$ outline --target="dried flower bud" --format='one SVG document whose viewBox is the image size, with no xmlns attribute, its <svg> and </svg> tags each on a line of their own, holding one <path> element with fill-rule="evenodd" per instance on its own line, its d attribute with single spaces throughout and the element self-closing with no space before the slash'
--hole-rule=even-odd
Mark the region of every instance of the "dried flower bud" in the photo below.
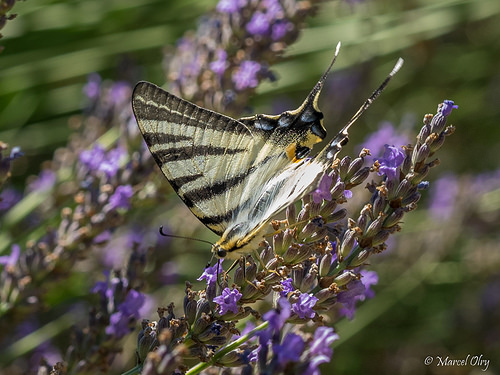
<svg viewBox="0 0 500 375">
<path fill-rule="evenodd" d="M 379 245 L 383 243 L 389 238 L 390 234 L 390 232 L 386 230 L 380 230 L 372 239 L 372 247 L 378 246 Z"/>
<path fill-rule="evenodd" d="M 402 219 L 404 215 L 404 210 L 401 208 L 397 208 L 385 219 L 383 227 L 388 228 L 389 228 L 399 223 Z"/>
<path fill-rule="evenodd" d="M 280 255 L 284 252 L 285 248 L 283 246 L 284 231 L 279 231 L 279 232 L 273 235 L 273 247 L 276 254 Z"/>
<path fill-rule="evenodd" d="M 356 258 L 352 260 L 352 262 L 348 266 L 352 268 L 357 267 L 363 264 L 369 256 L 371 254 L 366 250 L 362 250 L 357 256 Z"/>
<path fill-rule="evenodd" d="M 332 200 L 335 200 L 339 198 L 344 194 L 345 188 L 345 184 L 344 182 L 339 180 L 340 181 L 337 181 L 333 188 L 330 191 L 332 198 Z"/>
<path fill-rule="evenodd" d="M 260 254 L 260 258 L 264 264 L 266 264 L 272 259 L 276 256 L 275 255 L 273 248 L 270 246 L 269 246 L 264 247 L 264 248 Z"/>
<path fill-rule="evenodd" d="M 356 276 L 353 272 L 349 271 L 344 271 L 343 273 L 336 277 L 333 281 L 337 286 L 341 286 L 345 285 L 355 278 Z"/>
<path fill-rule="evenodd" d="M 334 212 L 334 211 L 337 206 L 337 202 L 334 200 L 330 200 L 332 201 L 326 201 L 320 211 L 320 215 L 323 217 L 327 216 Z"/>
<path fill-rule="evenodd" d="M 345 156 L 340 162 L 339 166 L 338 168 L 341 179 L 344 180 L 350 165 L 351 161 L 351 157 L 347 156 Z"/>
<path fill-rule="evenodd" d="M 320 261 L 319 271 L 319 275 L 322 276 L 327 276 L 330 271 L 332 261 L 333 257 L 331 251 L 327 251 L 322 257 Z"/>
<path fill-rule="evenodd" d="M 339 221 L 343 219 L 347 216 L 347 210 L 343 208 L 343 209 L 338 210 L 333 213 L 327 217 L 326 222 L 329 223 L 335 222 Z"/>
<path fill-rule="evenodd" d="M 364 167 L 355 173 L 349 181 L 350 186 L 355 186 L 360 184 L 365 181 L 368 177 L 370 172 L 370 168 L 368 167 Z"/>
<path fill-rule="evenodd" d="M 360 170 L 364 163 L 364 158 L 358 157 L 359 158 L 355 158 L 349 165 L 345 178 L 347 180 L 351 179 L 352 176 Z"/>
<path fill-rule="evenodd" d="M 348 229 L 344 234 L 342 242 L 340 249 L 340 254 L 341 260 L 348 256 L 352 249 L 353 249 L 356 242 L 356 238 L 357 232 L 353 229 Z"/>
<path fill-rule="evenodd" d="M 195 321 L 191 331 L 193 335 L 198 335 L 205 331 L 209 326 L 211 323 L 211 319 L 209 315 L 204 313 Z"/>
<path fill-rule="evenodd" d="M 296 223 L 296 213 L 295 204 L 292 204 L 288 206 L 286 210 L 286 219 L 288 223 L 290 226 Z"/>
<path fill-rule="evenodd" d="M 367 238 L 375 236 L 380 230 L 382 227 L 386 215 L 382 213 L 380 213 L 380 214 L 368 227 L 365 233 L 364 232 L 364 237 Z"/>
</svg>

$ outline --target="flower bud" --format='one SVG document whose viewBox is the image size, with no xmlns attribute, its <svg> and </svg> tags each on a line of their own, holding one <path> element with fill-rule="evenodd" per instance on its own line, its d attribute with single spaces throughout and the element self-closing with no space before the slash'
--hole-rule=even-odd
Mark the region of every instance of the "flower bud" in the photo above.
<svg viewBox="0 0 500 375">
<path fill-rule="evenodd" d="M 330 215 L 329 215 L 325 221 L 328 223 L 336 222 L 341 220 L 345 218 L 347 215 L 347 210 L 343 208 L 334 212 Z"/>
<path fill-rule="evenodd" d="M 402 200 L 402 205 L 404 206 L 411 205 L 416 203 L 420 200 L 421 194 L 418 192 L 414 192 L 414 193 L 406 197 Z"/>
<path fill-rule="evenodd" d="M 345 179 L 348 170 L 351 162 L 351 157 L 347 156 L 345 156 L 340 162 L 340 164 L 338 168 L 341 179 Z"/>
<path fill-rule="evenodd" d="M 342 242 L 340 249 L 340 257 L 342 257 L 338 260 L 341 260 L 348 256 L 351 251 L 353 248 L 356 242 L 356 236 L 357 232 L 352 229 L 348 229 L 344 234 Z"/>
<path fill-rule="evenodd" d="M 327 276 L 330 270 L 333 257 L 331 251 L 327 251 L 322 257 L 320 261 L 319 270 L 319 275 L 322 276 Z"/>
<path fill-rule="evenodd" d="M 343 194 L 345 190 L 345 184 L 344 182 L 339 180 L 336 183 L 330 191 L 332 198 L 332 200 L 335 200 L 341 197 Z"/>
<path fill-rule="evenodd" d="M 440 149 L 444 143 L 445 141 L 445 134 L 443 133 L 442 132 L 439 136 L 430 146 L 431 153 L 433 153 Z"/>
<path fill-rule="evenodd" d="M 286 210 L 286 219 L 288 223 L 290 226 L 296 223 L 296 211 L 295 204 L 292 204 L 288 206 Z"/>
<path fill-rule="evenodd" d="M 372 247 L 374 247 L 384 243 L 389 238 L 390 234 L 390 232 L 386 230 L 380 230 L 372 239 Z"/>
<path fill-rule="evenodd" d="M 263 263 L 266 264 L 272 259 L 275 257 L 275 254 L 272 247 L 270 246 L 266 246 L 262 251 L 260 254 L 260 257 Z"/>
<path fill-rule="evenodd" d="M 361 265 L 366 261 L 370 254 L 367 250 L 362 250 L 357 256 L 356 258 L 352 260 L 352 261 L 349 265 L 349 267 L 357 267 Z"/>
<path fill-rule="evenodd" d="M 334 211 L 337 206 L 337 202 L 334 200 L 330 200 L 332 201 L 326 201 L 321 209 L 319 214 L 323 217 L 327 216 L 334 212 Z"/>
<path fill-rule="evenodd" d="M 198 335 L 205 331 L 209 326 L 211 323 L 211 319 L 209 315 L 204 313 L 203 313 L 200 318 L 197 319 L 194 324 L 191 331 L 194 335 Z"/>
<path fill-rule="evenodd" d="M 420 130 L 419 134 L 418 134 L 417 138 L 422 144 L 425 140 L 430 134 L 430 126 L 428 126 L 424 125 Z"/>
<path fill-rule="evenodd" d="M 425 160 L 429 155 L 431 151 L 429 144 L 425 143 L 420 147 L 419 147 L 417 153 L 416 151 L 416 155 L 414 163 L 419 163 Z"/>
<path fill-rule="evenodd" d="M 396 191 L 396 197 L 404 197 L 408 192 L 408 191 L 414 187 L 410 181 L 408 179 L 404 178 L 400 183 Z"/>
<path fill-rule="evenodd" d="M 316 285 L 317 279 L 318 268 L 316 264 L 312 264 L 309 270 L 303 278 L 299 288 L 302 292 L 307 292 L 310 290 Z"/>
<path fill-rule="evenodd" d="M 283 241 L 284 233 L 283 231 L 279 231 L 279 232 L 273 235 L 273 247 L 275 252 L 279 255 L 281 255 L 282 254 L 284 250 L 283 245 Z"/>
<path fill-rule="evenodd" d="M 404 215 L 404 211 L 402 208 L 398 208 L 392 212 L 385 220 L 383 226 L 383 227 L 388 228 L 389 228 L 399 223 L 402 219 Z"/>
<path fill-rule="evenodd" d="M 364 237 L 367 238 L 375 236 L 380 230 L 382 227 L 386 215 L 382 213 L 368 226 L 368 227 L 364 234 Z"/>
<path fill-rule="evenodd" d="M 370 172 L 370 168 L 368 167 L 364 167 L 355 173 L 349 181 L 350 185 L 355 186 L 360 184 L 365 181 L 368 177 Z"/>
<path fill-rule="evenodd" d="M 344 272 L 336 277 L 333 281 L 337 286 L 341 286 L 345 285 L 355 278 L 356 276 L 353 272 L 349 271 L 344 271 Z"/>
<path fill-rule="evenodd" d="M 319 299 L 317 301 L 315 306 L 318 306 L 322 302 L 330 298 L 335 297 L 338 289 L 336 285 L 334 284 L 333 284 L 328 287 L 322 289 L 315 293 L 314 294 L 315 297 Z"/>
</svg>

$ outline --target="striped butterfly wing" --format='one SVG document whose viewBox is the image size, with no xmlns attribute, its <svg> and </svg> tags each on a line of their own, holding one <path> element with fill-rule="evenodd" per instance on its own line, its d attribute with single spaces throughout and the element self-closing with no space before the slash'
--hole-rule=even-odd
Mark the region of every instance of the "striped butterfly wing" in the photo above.
<svg viewBox="0 0 500 375">
<path fill-rule="evenodd" d="M 260 189 L 282 169 L 308 155 L 313 143 L 321 141 L 326 134 L 322 124 L 322 114 L 314 108 L 321 87 L 313 90 L 299 110 L 284 113 L 278 116 L 258 115 L 237 120 L 203 108 L 175 96 L 148 82 L 139 82 L 134 90 L 132 102 L 135 116 L 145 140 L 156 162 L 179 196 L 201 222 L 217 234 L 222 235 L 259 195 Z"/>
</svg>

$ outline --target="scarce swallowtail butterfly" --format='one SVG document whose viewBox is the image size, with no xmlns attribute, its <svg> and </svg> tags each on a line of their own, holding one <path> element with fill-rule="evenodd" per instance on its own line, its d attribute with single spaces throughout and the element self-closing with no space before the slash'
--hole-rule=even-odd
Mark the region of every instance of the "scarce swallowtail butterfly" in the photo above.
<svg viewBox="0 0 500 375">
<path fill-rule="evenodd" d="M 272 116 L 263 114 L 235 119 L 201 107 L 180 98 L 148 82 L 139 82 L 134 89 L 132 100 L 133 110 L 143 136 L 157 164 L 176 192 L 197 218 L 221 238 L 211 247 L 215 256 L 236 259 L 257 249 L 266 231 L 265 226 L 275 214 L 317 188 L 320 179 L 332 164 L 343 145 L 348 141 L 348 129 L 381 92 L 403 63 L 401 58 L 379 88 L 369 97 L 352 118 L 328 144 L 314 157 L 308 157 L 314 144 L 326 138 L 322 112 L 318 109 L 318 99 L 327 76 L 338 55 L 339 43 L 331 64 L 298 109 Z"/>
</svg>

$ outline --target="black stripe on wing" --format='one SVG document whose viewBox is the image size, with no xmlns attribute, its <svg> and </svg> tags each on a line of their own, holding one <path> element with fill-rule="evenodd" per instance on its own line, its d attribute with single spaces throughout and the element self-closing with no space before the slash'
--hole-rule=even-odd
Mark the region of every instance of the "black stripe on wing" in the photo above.
<svg viewBox="0 0 500 375">
<path fill-rule="evenodd" d="M 161 161 L 160 168 L 164 163 L 176 161 L 188 160 L 198 156 L 202 156 L 206 157 L 213 156 L 217 156 L 232 155 L 246 152 L 246 148 L 237 148 L 233 149 L 209 145 L 205 145 L 201 146 L 191 146 L 172 148 L 161 150 L 151 151 L 156 160 Z"/>
</svg>

